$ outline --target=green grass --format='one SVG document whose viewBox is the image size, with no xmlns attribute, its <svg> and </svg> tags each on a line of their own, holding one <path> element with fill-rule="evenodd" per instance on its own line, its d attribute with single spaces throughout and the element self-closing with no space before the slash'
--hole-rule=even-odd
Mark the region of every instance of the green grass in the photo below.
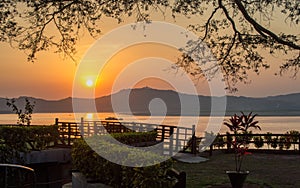
<svg viewBox="0 0 300 188">
<path fill-rule="evenodd" d="M 251 171 L 246 180 L 246 185 L 252 185 L 249 187 L 272 187 L 277 188 L 300 187 L 300 155 L 294 154 L 295 155 L 270 154 L 254 153 L 254 154 L 245 156 L 242 169 Z M 174 164 L 174 168 L 180 171 L 185 171 L 187 174 L 187 188 L 200 187 L 217 187 L 217 185 L 230 185 L 230 181 L 225 172 L 227 170 L 235 170 L 234 161 L 234 154 L 226 154 L 218 152 L 213 154 L 208 161 L 201 163 L 196 164 L 192 164 L 177 162 Z"/>
</svg>

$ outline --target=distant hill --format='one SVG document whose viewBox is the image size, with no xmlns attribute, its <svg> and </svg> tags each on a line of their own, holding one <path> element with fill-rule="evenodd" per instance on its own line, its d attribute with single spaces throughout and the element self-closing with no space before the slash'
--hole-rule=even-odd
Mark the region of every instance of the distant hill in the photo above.
<svg viewBox="0 0 300 188">
<path fill-rule="evenodd" d="M 96 107 L 98 112 L 112 112 L 113 110 L 111 99 L 112 98 L 114 102 L 115 111 L 125 113 L 132 112 L 137 115 L 147 115 L 151 112 L 154 114 L 161 114 L 167 108 L 167 115 L 199 115 L 199 109 L 193 107 L 194 100 L 199 99 L 200 103 L 200 115 L 210 115 L 211 104 L 211 100 L 221 100 L 225 98 L 223 97 L 197 96 L 180 93 L 170 90 L 159 90 L 146 87 L 145 88 L 129 89 L 122 90 L 114 94 L 107 96 L 96 98 L 95 101 Z M 231 115 L 235 113 L 252 111 L 260 115 L 300 115 L 300 93 L 295 94 L 281 95 L 258 98 L 248 97 L 227 96 L 226 115 Z M 73 112 L 72 103 L 72 98 L 67 98 L 59 100 L 47 100 L 27 97 L 32 101 L 35 101 L 34 113 L 54 113 Z M 79 104 L 77 109 L 81 112 L 86 112 L 90 111 L 88 106 L 94 101 L 90 99 L 75 99 Z M 0 113 L 11 113 L 11 109 L 7 107 L 5 98 L 0 98 Z M 19 97 L 16 101 L 17 106 L 24 106 L 25 97 Z M 129 98 L 129 107 L 126 107 L 126 98 Z M 156 105 L 150 105 L 154 103 Z M 219 115 L 217 113 L 213 115 Z"/>
</svg>

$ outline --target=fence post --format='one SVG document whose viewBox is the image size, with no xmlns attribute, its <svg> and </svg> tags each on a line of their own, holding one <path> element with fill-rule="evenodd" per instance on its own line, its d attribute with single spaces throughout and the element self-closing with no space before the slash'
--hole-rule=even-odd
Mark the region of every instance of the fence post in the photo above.
<svg viewBox="0 0 300 188">
<path fill-rule="evenodd" d="M 300 155 L 300 133 L 298 136 L 298 149 Z"/>
<path fill-rule="evenodd" d="M 97 124 L 95 120 L 94 122 L 94 135 L 97 135 L 98 133 Z"/>
<path fill-rule="evenodd" d="M 192 136 L 192 141 L 191 152 L 192 154 L 196 154 L 197 152 L 197 147 L 196 149 L 197 145 L 197 142 L 195 134 L 196 133 L 195 130 L 195 125 L 193 125 L 192 128 L 193 135 Z"/>
<path fill-rule="evenodd" d="M 196 132 L 195 125 L 192 125 L 192 132 L 195 133 Z"/>
<path fill-rule="evenodd" d="M 174 139 L 173 138 L 174 134 L 173 136 L 174 128 L 175 127 L 170 127 L 170 132 L 169 141 L 170 139 L 169 144 L 169 152 L 170 156 L 173 156 L 173 145 Z"/>
<path fill-rule="evenodd" d="M 55 118 L 55 125 L 58 125 L 59 119 L 60 118 Z"/>
<path fill-rule="evenodd" d="M 83 117 L 81 117 L 80 126 L 80 128 L 81 136 L 84 137 L 84 121 Z"/>
<path fill-rule="evenodd" d="M 91 132 L 90 127 L 91 129 L 90 122 L 87 122 L 87 127 L 88 125 L 87 129 L 88 127 L 87 134 L 88 137 L 91 136 Z"/>
<path fill-rule="evenodd" d="M 57 118 L 55 118 L 55 126 L 59 126 L 58 125 L 59 119 Z M 54 145 L 57 146 L 58 145 L 58 141 L 57 138 L 54 142 Z M 59 138 L 61 133 L 61 131 L 60 133 L 59 127 L 57 127 L 57 128 L 59 132 Z"/>
<path fill-rule="evenodd" d="M 68 146 L 72 145 L 71 144 L 71 123 L 68 123 Z"/>
<path fill-rule="evenodd" d="M 181 128 L 177 127 L 176 134 L 176 152 L 177 152 L 181 149 L 179 145 L 180 144 L 179 139 L 180 130 L 179 129 Z"/>
<path fill-rule="evenodd" d="M 231 141 L 232 141 L 230 137 L 232 135 L 228 134 L 226 135 L 227 143 L 227 152 L 230 152 L 231 146 Z"/>
<path fill-rule="evenodd" d="M 162 133 L 161 141 L 163 142 L 164 141 L 165 133 L 165 126 L 162 126 L 162 130 L 161 135 Z"/>
<path fill-rule="evenodd" d="M 196 154 L 197 153 L 196 146 L 197 148 L 196 144 L 197 146 L 196 141 L 195 131 L 192 136 L 192 140 L 191 151 L 192 154 Z"/>
<path fill-rule="evenodd" d="M 213 144 L 211 144 L 210 147 L 209 156 L 212 156 L 213 150 Z"/>
</svg>

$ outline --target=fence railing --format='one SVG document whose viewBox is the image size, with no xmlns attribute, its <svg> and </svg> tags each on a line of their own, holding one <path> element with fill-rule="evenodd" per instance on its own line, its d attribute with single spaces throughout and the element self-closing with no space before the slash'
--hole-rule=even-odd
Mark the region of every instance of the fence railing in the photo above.
<svg viewBox="0 0 300 188">
<path fill-rule="evenodd" d="M 192 148 L 191 151 L 195 153 L 197 148 L 196 144 L 190 144 L 190 140 L 194 137 L 195 129 L 195 125 L 190 128 L 173 126 L 169 125 L 164 125 L 144 123 L 130 122 L 126 122 L 114 120 L 96 121 L 87 121 L 82 118 L 80 122 L 62 122 L 56 117 L 55 123 L 59 128 L 60 136 L 60 140 L 61 144 L 68 146 L 72 145 L 74 140 L 83 136 L 87 137 L 95 135 L 104 135 L 110 133 L 136 132 L 146 132 L 155 130 L 157 132 L 157 136 L 156 140 L 159 142 L 164 142 L 164 147 L 172 156 L 173 152 L 177 152 L 186 149 L 187 144 Z"/>
<path fill-rule="evenodd" d="M 239 135 L 233 134 L 228 134 L 218 135 L 213 143 L 210 148 L 211 153 L 213 149 L 218 148 L 218 149 L 225 148 L 228 150 L 232 150 L 232 141 L 235 137 L 242 140 L 246 142 L 249 147 L 249 149 L 253 149 L 276 150 L 298 151 L 299 155 L 300 153 L 300 134 L 288 134 L 290 133 L 282 134 L 274 134 L 270 133 L 272 134 L 237 134 Z"/>
</svg>

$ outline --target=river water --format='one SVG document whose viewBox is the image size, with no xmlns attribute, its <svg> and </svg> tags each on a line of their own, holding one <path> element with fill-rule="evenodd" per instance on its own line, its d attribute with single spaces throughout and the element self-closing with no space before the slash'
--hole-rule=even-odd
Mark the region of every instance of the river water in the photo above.
<svg viewBox="0 0 300 188">
<path fill-rule="evenodd" d="M 32 115 L 32 125 L 51 125 L 55 123 L 55 118 L 59 118 L 59 121 L 63 121 L 72 122 L 80 121 L 80 117 L 82 117 L 86 120 L 103 120 L 107 117 L 115 117 L 122 118 L 122 121 L 131 122 L 139 122 L 159 124 L 179 126 L 188 127 L 192 127 L 192 125 L 196 125 L 197 135 L 201 134 L 206 131 L 211 132 L 212 129 L 214 133 L 225 133 L 229 129 L 223 125 L 223 121 L 230 117 L 216 117 L 202 116 L 198 117 L 192 116 L 165 116 L 167 117 L 159 116 L 130 116 L 110 113 L 106 113 L 90 114 L 92 113 L 78 114 L 74 115 L 73 113 L 36 113 Z M 253 130 L 254 133 L 264 133 L 268 132 L 275 133 L 284 133 L 291 130 L 295 130 L 300 131 L 300 116 L 257 116 L 256 119 L 259 123 L 262 130 Z M 16 124 L 17 120 L 17 114 L 0 114 L 0 124 Z M 210 121 L 215 123 L 207 123 Z"/>
</svg>

